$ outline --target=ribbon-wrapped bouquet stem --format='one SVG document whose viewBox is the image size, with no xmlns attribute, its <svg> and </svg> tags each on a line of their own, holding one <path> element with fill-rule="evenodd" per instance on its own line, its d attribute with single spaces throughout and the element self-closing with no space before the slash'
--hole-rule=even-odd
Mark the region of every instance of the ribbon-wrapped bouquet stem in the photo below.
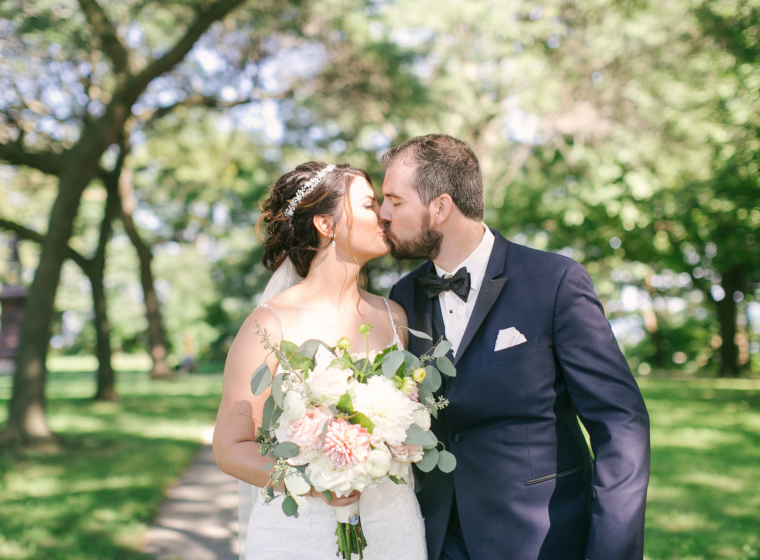
<svg viewBox="0 0 760 560">
<path fill-rule="evenodd" d="M 447 473 L 456 467 L 454 455 L 444 449 L 430 429 L 431 418 L 449 403 L 443 398 L 432 395 L 442 383 L 441 374 L 455 376 L 455 368 L 446 355 L 452 345 L 443 339 L 420 358 L 394 345 L 379 353 L 369 351 L 370 324 L 359 327 L 367 343 L 366 352 L 350 354 L 348 338 L 342 338 L 332 347 L 319 340 L 310 340 L 299 346 L 284 340 L 277 344 L 271 342 L 269 333 L 257 325 L 264 347 L 274 353 L 280 365 L 273 378 L 266 362 L 253 373 L 251 385 L 254 395 L 261 395 L 271 386 L 271 394 L 264 404 L 262 423 L 256 432 L 261 454 L 272 458 L 264 468 L 271 473 L 262 493 L 265 504 L 275 499 L 275 487 L 282 490 L 282 510 L 286 515 L 298 517 L 298 509 L 308 507 L 305 497 L 314 487 L 330 501 L 333 493 L 340 498 L 378 486 L 386 477 L 397 484 L 405 484 L 410 478 L 410 465 L 414 463 L 425 473 L 436 467 Z M 338 555 L 347 560 L 355 553 L 361 559 L 367 542 L 362 531 L 358 502 L 348 506 L 336 508 Z M 429 335 L 409 329 L 412 335 L 429 339 Z"/>
</svg>

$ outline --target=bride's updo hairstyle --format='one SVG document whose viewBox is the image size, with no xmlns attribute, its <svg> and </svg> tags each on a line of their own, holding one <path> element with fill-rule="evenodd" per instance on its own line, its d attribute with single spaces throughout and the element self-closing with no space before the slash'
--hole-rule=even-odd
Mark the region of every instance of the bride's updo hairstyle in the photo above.
<svg viewBox="0 0 760 560">
<path fill-rule="evenodd" d="M 299 275 L 305 277 L 317 252 L 326 246 L 313 223 L 313 217 L 321 215 L 333 216 L 333 229 L 340 219 L 346 206 L 350 209 L 350 203 L 344 206 L 344 200 L 349 194 L 349 188 L 356 177 L 363 177 L 371 186 L 371 179 L 365 171 L 345 164 L 338 164 L 320 180 L 319 184 L 298 202 L 291 217 L 284 213 L 300 189 L 326 167 L 324 163 L 309 162 L 298 166 L 292 171 L 282 176 L 269 188 L 270 196 L 261 203 L 260 207 L 262 214 L 257 223 L 256 230 L 261 239 L 261 228 L 265 225 L 266 237 L 262 262 L 267 269 L 274 271 L 289 257 Z"/>
</svg>

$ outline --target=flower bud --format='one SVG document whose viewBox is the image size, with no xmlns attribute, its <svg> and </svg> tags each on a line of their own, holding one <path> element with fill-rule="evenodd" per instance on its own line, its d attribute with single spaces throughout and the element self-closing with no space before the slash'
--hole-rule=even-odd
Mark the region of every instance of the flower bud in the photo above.
<svg viewBox="0 0 760 560">
<path fill-rule="evenodd" d="M 351 346 L 350 342 L 347 337 L 341 337 L 336 343 L 336 347 L 341 349 L 345 351 Z"/>
<path fill-rule="evenodd" d="M 417 386 L 416 382 L 412 378 L 408 377 L 404 377 L 400 387 L 401 391 L 407 396 L 411 396 Z"/>
<path fill-rule="evenodd" d="M 298 421 L 305 415 L 306 411 L 303 395 L 298 390 L 291 390 L 286 393 L 283 400 L 283 412 L 289 421 Z"/>
<path fill-rule="evenodd" d="M 426 376 L 426 372 L 424 368 L 420 367 L 413 370 L 412 375 L 413 379 L 418 383 L 422 382 Z"/>
<path fill-rule="evenodd" d="M 383 445 L 369 452 L 366 462 L 366 469 L 367 473 L 374 478 L 378 478 L 387 474 L 390 467 L 391 459 L 391 454 L 385 445 Z"/>
</svg>

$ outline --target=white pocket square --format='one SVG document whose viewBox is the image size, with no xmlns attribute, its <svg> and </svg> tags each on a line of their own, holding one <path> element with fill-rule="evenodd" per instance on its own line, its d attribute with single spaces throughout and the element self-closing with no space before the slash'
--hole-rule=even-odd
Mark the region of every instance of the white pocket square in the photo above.
<svg viewBox="0 0 760 560">
<path fill-rule="evenodd" d="M 494 351 L 497 351 L 521 344 L 527 341 L 526 337 L 514 327 L 510 327 L 499 331 L 496 341 Z"/>
</svg>

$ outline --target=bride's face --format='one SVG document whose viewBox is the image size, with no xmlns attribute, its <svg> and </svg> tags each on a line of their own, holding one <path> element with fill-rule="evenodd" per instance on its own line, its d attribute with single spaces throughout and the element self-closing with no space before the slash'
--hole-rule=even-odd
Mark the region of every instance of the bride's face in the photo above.
<svg viewBox="0 0 760 560">
<path fill-rule="evenodd" d="M 370 260 L 387 254 L 390 250 L 386 234 L 378 219 L 379 205 L 375 193 L 364 177 L 356 177 L 352 183 L 345 201 L 346 208 L 336 228 L 335 242 L 339 250 L 348 254 L 351 260 L 356 259 L 362 265 Z"/>
</svg>

